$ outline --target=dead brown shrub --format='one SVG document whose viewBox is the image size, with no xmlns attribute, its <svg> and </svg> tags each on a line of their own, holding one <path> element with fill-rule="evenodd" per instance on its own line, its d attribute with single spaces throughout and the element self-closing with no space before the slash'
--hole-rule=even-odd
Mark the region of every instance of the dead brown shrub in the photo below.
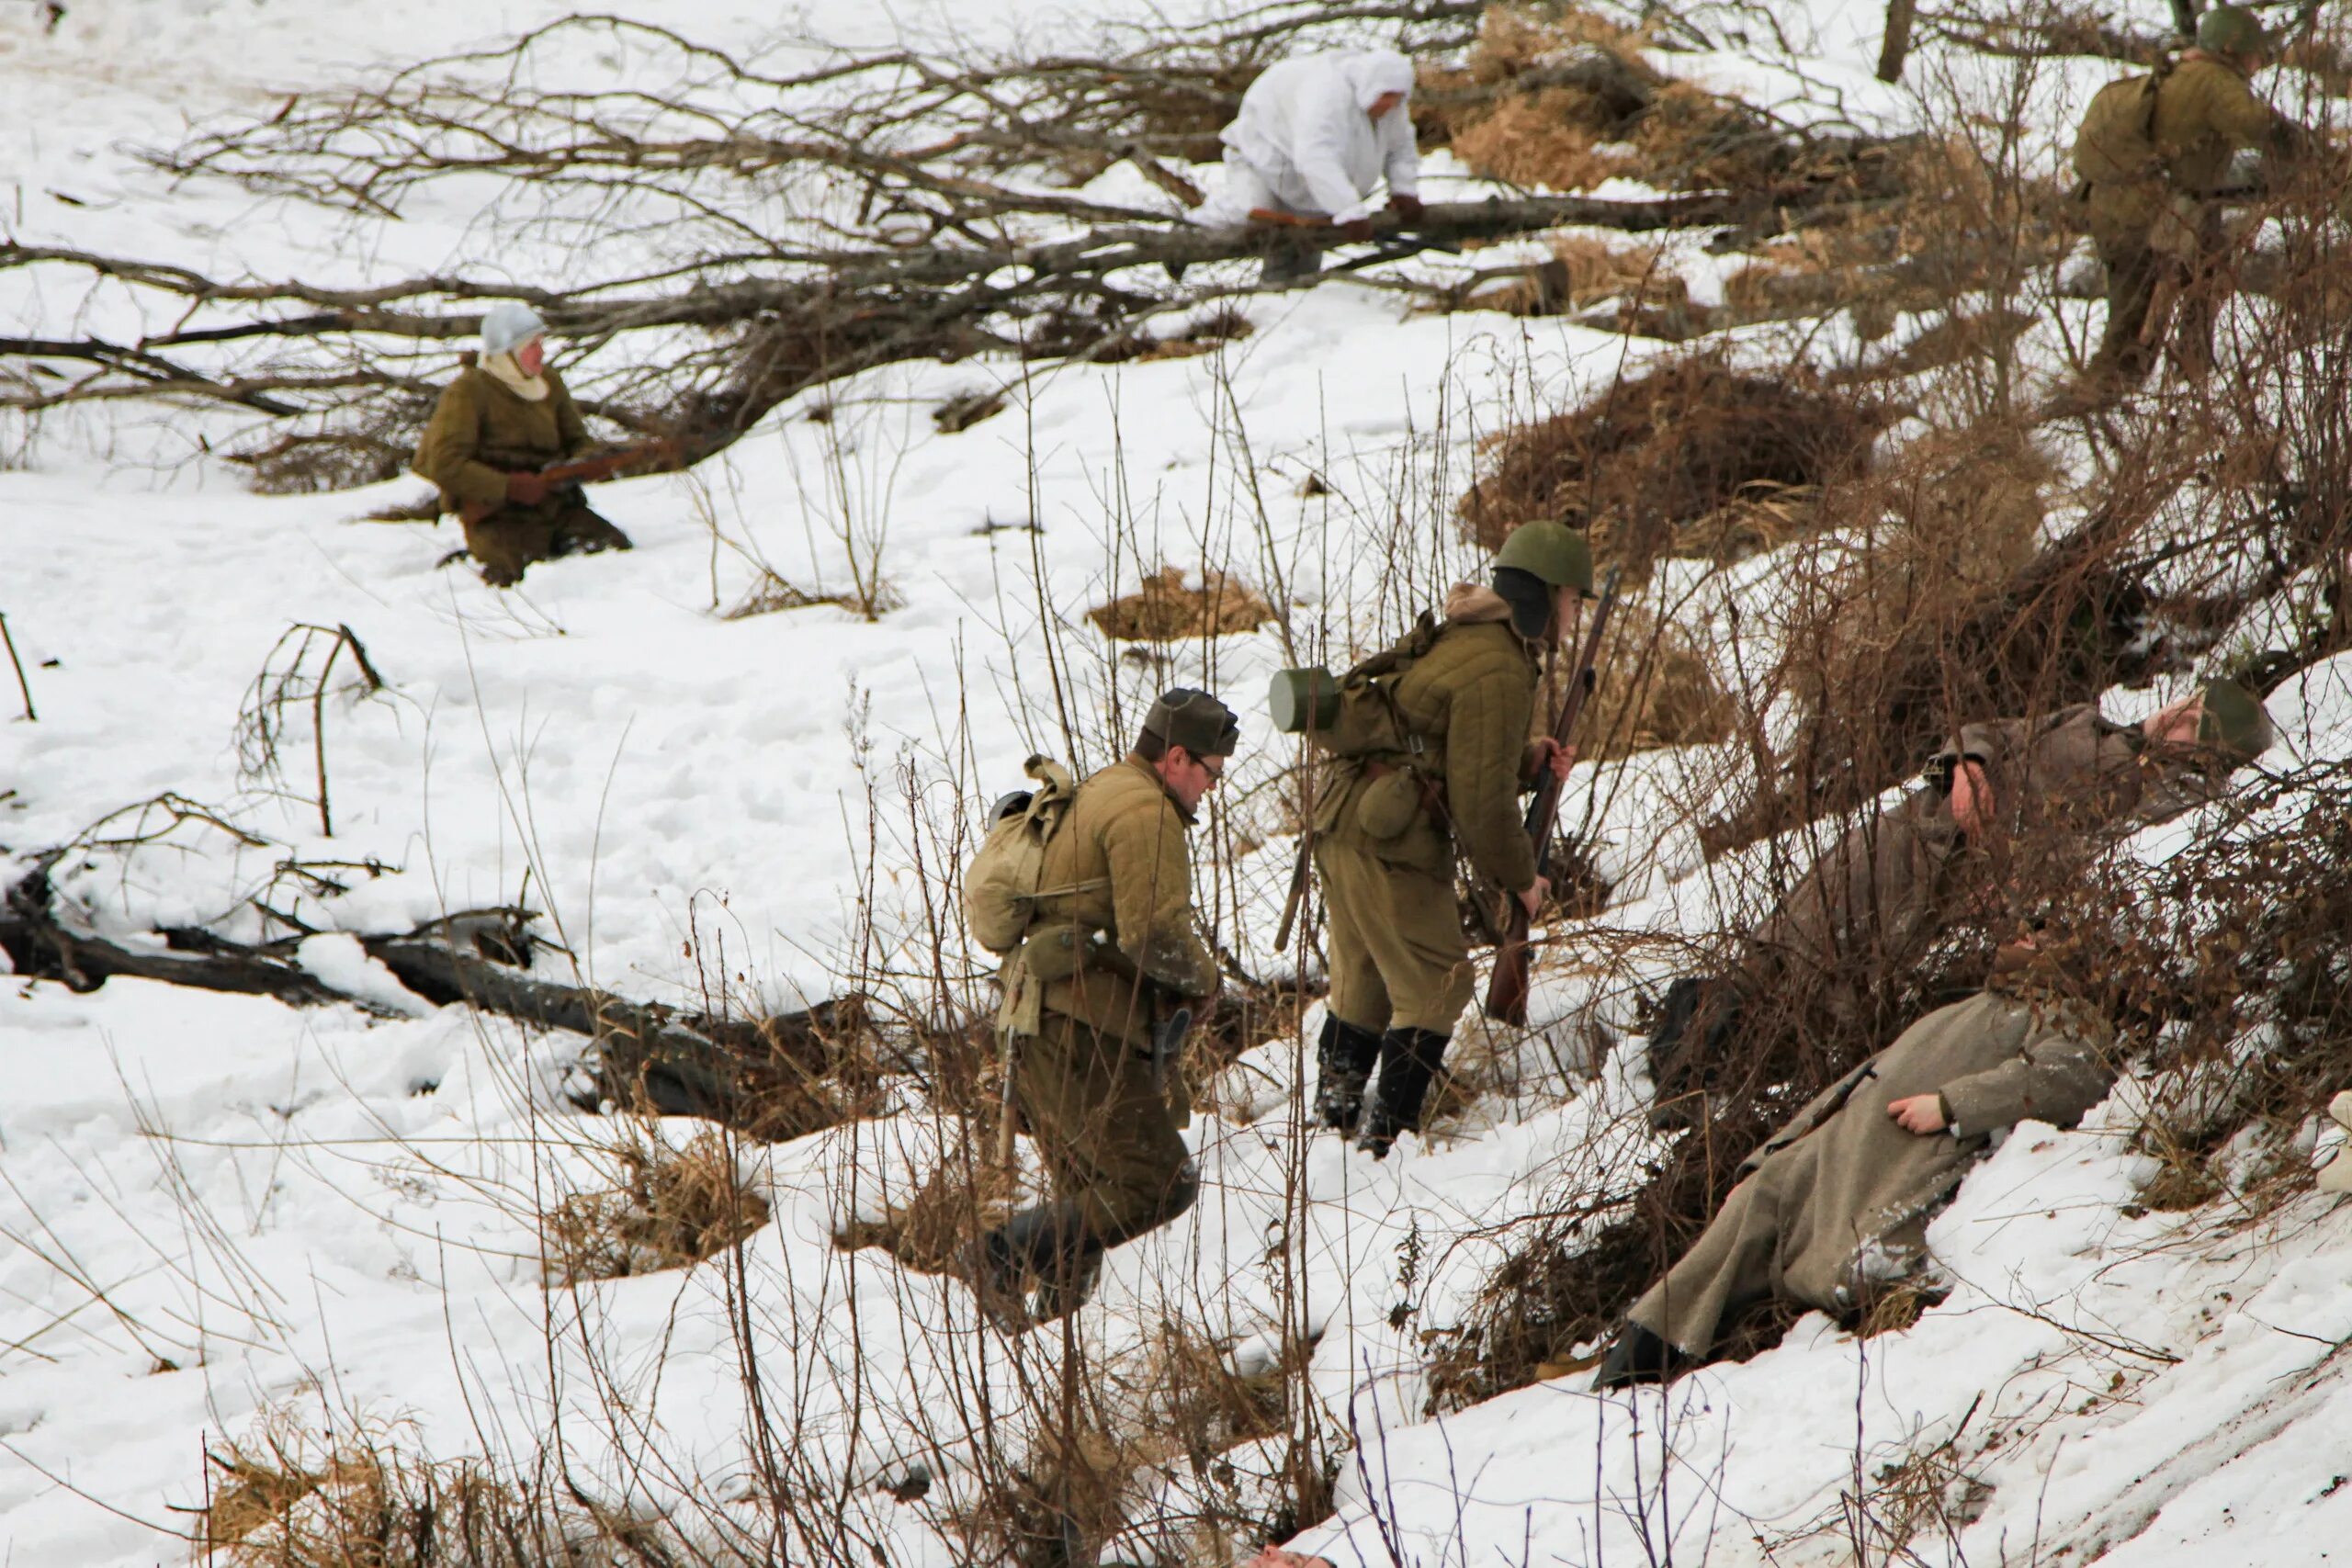
<svg viewBox="0 0 2352 1568">
<path fill-rule="evenodd" d="M 616 1168 L 609 1188 L 565 1194 L 542 1222 L 542 1240 L 549 1279 L 563 1283 L 631 1277 L 695 1264 L 741 1242 L 768 1223 L 771 1205 L 738 1172 L 735 1145 L 718 1132 L 704 1129 L 680 1146 L 672 1146 L 650 1127 L 631 1125 L 605 1153 Z"/>
<path fill-rule="evenodd" d="M 813 594 L 794 585 L 773 571 L 763 569 L 759 578 L 738 603 L 720 615 L 722 620 L 738 621 L 766 615 L 823 605 L 839 608 L 862 616 L 865 613 L 856 595 L 846 592 Z M 879 584 L 873 608 L 880 615 L 903 607 L 903 596 L 888 581 Z"/>
<path fill-rule="evenodd" d="M 1719 742 L 1731 737 L 1736 709 L 1731 698 L 1716 679 L 1705 653 L 1690 633 L 1639 603 L 1621 603 L 1612 618 L 1609 649 L 1602 655 L 1597 682 L 1579 723 L 1581 760 L 1615 760 L 1659 748 Z M 1537 694 L 1535 727 L 1548 734 L 1551 716 L 1558 711 L 1571 672 L 1566 660 L 1555 660 Z"/>
<path fill-rule="evenodd" d="M 1838 496 L 1841 512 L 1870 539 L 1870 547 L 1838 568 L 1822 582 L 1819 606 L 1829 624 L 1801 637 L 1807 653 L 1786 670 L 1793 687 L 1819 705 L 1832 691 L 1871 689 L 1904 639 L 1925 619 L 2001 592 L 2035 558 L 2055 468 L 2025 429 L 1985 423 L 1965 431 L 1932 433 L 1905 446 L 1862 484 L 1849 487 Z"/>
<path fill-rule="evenodd" d="M 208 1501 L 199 1533 L 207 1559 L 239 1568 L 612 1568 L 616 1563 L 668 1561 L 662 1531 L 576 1503 L 561 1510 L 532 1495 L 528 1486 L 481 1460 L 435 1461 L 421 1451 L 415 1432 L 404 1422 L 349 1422 L 340 1438 L 311 1433 L 284 1408 L 267 1413 L 247 1438 L 206 1452 Z"/>
<path fill-rule="evenodd" d="M 1586 190 L 1628 169 L 1629 161 L 1622 153 L 1599 149 L 1590 124 L 1596 118 L 1589 96 L 1569 87 L 1548 87 L 1508 96 L 1452 136 L 1452 150 L 1466 167 L 1478 175 L 1524 187 L 1567 191 Z"/>
<path fill-rule="evenodd" d="M 1146 579 L 1138 590 L 1088 611 L 1087 618 L 1114 640 L 1161 642 L 1250 632 L 1276 617 L 1271 604 L 1239 580 L 1214 569 L 1203 570 L 1198 587 L 1189 586 L 1182 570 L 1170 566 Z"/>
<path fill-rule="evenodd" d="M 1635 379 L 1616 383 L 1581 407 L 1489 438 L 1489 469 L 1464 495 L 1456 509 L 1468 536 L 1491 549 L 1522 522 L 1547 517 L 1587 526 L 1611 520 L 1596 542 L 1639 574 L 1657 555 L 1684 553 L 1681 530 L 1735 502 L 1752 486 L 1814 487 L 1849 477 L 1866 465 L 1870 446 L 1887 417 L 1883 411 L 1791 376 L 1774 378 L 1740 371 L 1703 355 L 1667 364 Z"/>
</svg>

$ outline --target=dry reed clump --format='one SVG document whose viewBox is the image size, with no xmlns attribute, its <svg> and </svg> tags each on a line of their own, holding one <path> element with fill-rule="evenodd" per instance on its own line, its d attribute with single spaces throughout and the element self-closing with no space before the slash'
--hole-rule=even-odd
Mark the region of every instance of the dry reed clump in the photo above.
<svg viewBox="0 0 2352 1568">
<path fill-rule="evenodd" d="M 1779 174 L 1791 158 L 1782 136 L 1759 116 L 1691 84 L 1663 75 L 1642 56 L 1648 38 L 1601 17 L 1574 8 L 1521 9 L 1497 6 L 1483 12 L 1477 42 L 1459 68 L 1423 71 L 1413 107 L 1422 140 L 1444 141 L 1472 172 L 1524 186 L 1577 191 L 1620 172 L 1667 187 L 1753 184 Z"/>
<path fill-rule="evenodd" d="M 1295 1408 L 1312 1343 L 1288 1340 L 1278 1353 L 1238 1364 L 1234 1350 L 1175 1325 L 1163 1325 L 1149 1340 L 1102 1364 L 1080 1400 L 1035 1435 L 1025 1462 L 964 1522 L 973 1534 L 1000 1540 L 1010 1562 L 1044 1568 L 1102 1561 L 1221 1563 L 1238 1561 L 1268 1540 L 1285 1539 L 1329 1516 L 1338 1461 L 1316 1417 Z M 1157 1501 L 1148 1517 L 1136 1508 L 1148 1496 Z M 1247 1457 L 1235 1456 L 1237 1446 L 1263 1445 Z"/>
<path fill-rule="evenodd" d="M 823 605 L 837 608 L 863 616 L 866 611 L 855 594 L 848 592 L 814 593 L 802 590 L 771 570 L 764 570 L 736 604 L 721 614 L 721 620 L 739 621 L 766 615 Z M 904 606 L 904 599 L 896 587 L 886 581 L 878 584 L 871 604 L 875 614 L 887 614 Z"/>
<path fill-rule="evenodd" d="M 1822 486 L 1860 471 L 1886 415 L 1877 408 L 1790 377 L 1754 376 L 1703 355 L 1668 363 L 1638 378 L 1614 384 L 1580 407 L 1488 438 L 1489 469 L 1464 496 L 1456 511 L 1469 537 L 1491 549 L 1522 522 L 1550 517 L 1586 526 L 1611 518 L 1608 531 L 1595 539 L 1638 575 L 1657 555 L 1684 553 L 1681 529 L 1713 514 L 1758 485 Z"/>
<path fill-rule="evenodd" d="M 481 1460 L 435 1461 L 422 1452 L 414 1432 L 403 1423 L 359 1423 L 340 1438 L 311 1433 L 283 1410 L 268 1413 L 247 1438 L 206 1452 L 208 1505 L 200 1521 L 205 1559 L 237 1568 L 606 1568 L 621 1562 L 663 1561 L 664 1542 L 639 1525 L 577 1506 L 560 1512 Z"/>
<path fill-rule="evenodd" d="M 1610 644 L 1601 656 L 1592 694 L 1579 722 L 1578 755 L 1584 761 L 1612 761 L 1661 748 L 1717 743 L 1731 738 L 1736 712 L 1733 700 L 1715 675 L 1704 649 L 1690 632 L 1640 603 L 1621 602 L 1612 618 Z M 1573 672 L 1564 659 L 1554 660 L 1537 692 L 1532 734 L 1547 734 Z"/>
<path fill-rule="evenodd" d="M 1446 299 L 1443 310 L 1496 310 L 1524 317 L 1561 315 L 1618 298 L 1626 303 L 1618 314 L 1627 329 L 1647 336 L 1686 337 L 1707 315 L 1690 306 L 1687 281 L 1664 264 L 1661 247 L 1618 247 L 1587 235 L 1557 235 L 1551 240 L 1552 258 L 1521 272 L 1476 280 Z"/>
<path fill-rule="evenodd" d="M 1629 161 L 1622 152 L 1599 146 L 1589 123 L 1594 118 L 1589 96 L 1571 87 L 1548 87 L 1504 97 L 1494 107 L 1453 134 L 1451 144 L 1455 156 L 1474 173 L 1515 186 L 1567 192 L 1586 190 L 1627 170 Z"/>
<path fill-rule="evenodd" d="M 549 1279 L 563 1283 L 630 1277 L 693 1265 L 742 1241 L 767 1224 L 771 1205 L 739 1172 L 734 1144 L 718 1131 L 701 1130 L 681 1146 L 672 1146 L 650 1127 L 632 1127 L 607 1153 L 616 1167 L 616 1181 L 607 1189 L 565 1194 L 543 1221 L 543 1245 Z"/>
<path fill-rule="evenodd" d="M 1999 593 L 2033 559 L 2041 542 L 2048 493 L 2058 473 L 2026 429 L 1984 423 L 1967 430 L 1931 433 L 1901 447 L 1866 482 L 1843 490 L 1833 501 L 1871 547 L 1845 558 L 1807 594 L 1817 624 L 1794 637 L 1787 676 L 1793 688 L 1819 706 L 1838 693 L 1873 693 L 1897 648 L 1924 623 Z"/>
<path fill-rule="evenodd" d="M 1145 580 L 1139 590 L 1087 611 L 1087 618 L 1114 640 L 1160 642 L 1250 632 L 1276 618 L 1266 601 L 1239 580 L 1212 568 L 1202 570 L 1197 587 L 1188 585 L 1183 570 L 1170 565 Z"/>
</svg>

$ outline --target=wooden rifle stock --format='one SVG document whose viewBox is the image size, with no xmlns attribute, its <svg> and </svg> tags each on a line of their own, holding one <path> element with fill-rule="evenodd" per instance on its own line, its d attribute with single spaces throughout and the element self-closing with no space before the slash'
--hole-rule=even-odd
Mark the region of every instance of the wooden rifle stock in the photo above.
<svg viewBox="0 0 2352 1568">
<path fill-rule="evenodd" d="M 605 480 L 628 469 L 682 459 L 684 455 L 679 443 L 665 437 L 658 437 L 637 445 L 595 456 L 554 463 L 537 471 L 550 492 L 564 487 Z M 478 522 L 503 507 L 505 502 L 491 504 L 469 502 L 460 508 L 460 515 L 466 522 Z"/>
<path fill-rule="evenodd" d="M 1525 1025 L 1530 987 L 1530 914 L 1517 897 L 1506 895 L 1506 923 L 1483 1006 L 1487 1016 L 1515 1026 Z M 1606 578 L 1583 648 L 1550 735 L 1556 746 L 1566 747 L 1595 682 L 1597 657 L 1616 597 L 1618 571 L 1613 568 Z M 1533 846 L 1537 877 L 1548 875 L 1548 859 L 1563 788 L 1562 781 L 1546 766 L 1525 820 Z"/>
</svg>

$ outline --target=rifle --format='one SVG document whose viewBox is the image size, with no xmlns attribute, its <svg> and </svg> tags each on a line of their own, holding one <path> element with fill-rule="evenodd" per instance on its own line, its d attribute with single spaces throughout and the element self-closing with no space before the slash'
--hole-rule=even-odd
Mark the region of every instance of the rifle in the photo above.
<svg viewBox="0 0 2352 1568">
<path fill-rule="evenodd" d="M 1277 953 L 1288 948 L 1295 922 L 1305 905 L 1310 880 L 1317 811 L 1313 787 L 1313 757 L 1304 746 L 1302 750 L 1302 772 L 1306 783 L 1305 816 L 1292 876 L 1272 946 Z"/>
<path fill-rule="evenodd" d="M 679 462 L 684 455 L 679 443 L 668 437 L 656 437 L 637 445 L 592 457 L 561 461 L 537 470 L 551 492 L 562 487 L 603 481 L 628 469 L 661 462 Z M 503 501 L 495 503 L 466 502 L 460 508 L 460 516 L 467 523 L 478 522 L 507 504 Z"/>
<path fill-rule="evenodd" d="M 1351 271 L 1427 251 L 1460 254 L 1462 247 L 1458 242 L 1425 232 L 1406 235 L 1390 226 L 1370 253 L 1324 270 L 1330 272 Z M 1254 225 L 1332 233 L 1338 227 L 1327 219 L 1308 217 L 1274 209 L 1258 208 L 1250 209 L 1247 220 Z"/>
<path fill-rule="evenodd" d="M 1516 1026 L 1525 1024 L 1530 987 L 1530 914 L 1519 898 L 1507 898 L 1506 924 L 1483 1007 L 1487 1017 Z M 1580 656 L 1550 734 L 1556 747 L 1566 747 L 1595 682 L 1597 655 L 1617 595 L 1618 570 L 1612 568 L 1607 576 Z M 1548 861 L 1563 787 L 1561 780 L 1546 767 L 1525 819 L 1532 841 L 1537 877 L 1548 875 Z"/>
</svg>

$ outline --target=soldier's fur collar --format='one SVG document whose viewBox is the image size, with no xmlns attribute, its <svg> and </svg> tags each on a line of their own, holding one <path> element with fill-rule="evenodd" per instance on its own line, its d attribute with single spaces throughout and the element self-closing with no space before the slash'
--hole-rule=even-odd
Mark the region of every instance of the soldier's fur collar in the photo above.
<svg viewBox="0 0 2352 1568">
<path fill-rule="evenodd" d="M 526 401 L 537 403 L 545 400 L 549 395 L 550 388 L 544 372 L 536 376 L 525 376 L 512 353 L 486 354 L 480 362 L 483 370 Z"/>
<path fill-rule="evenodd" d="M 1480 624 L 1510 621 L 1510 606 L 1490 585 L 1474 582 L 1456 583 L 1449 592 L 1442 605 L 1443 617 L 1450 624 Z"/>
</svg>

